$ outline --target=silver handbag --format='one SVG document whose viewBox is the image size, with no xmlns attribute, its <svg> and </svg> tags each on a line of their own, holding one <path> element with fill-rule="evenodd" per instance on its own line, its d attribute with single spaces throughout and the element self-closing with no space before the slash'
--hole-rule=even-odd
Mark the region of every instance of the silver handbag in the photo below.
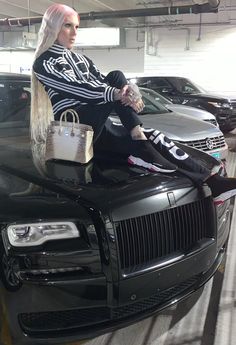
<svg viewBox="0 0 236 345">
<path fill-rule="evenodd" d="M 93 155 L 93 130 L 91 126 L 79 123 L 79 117 L 74 109 L 68 109 L 61 114 L 59 121 L 52 121 L 48 129 L 46 141 L 46 147 L 45 158 L 46 160 L 55 159 L 71 161 L 81 163 L 83 164 L 88 162 L 92 159 Z M 72 114 L 72 122 L 67 122 L 67 114 Z"/>
</svg>

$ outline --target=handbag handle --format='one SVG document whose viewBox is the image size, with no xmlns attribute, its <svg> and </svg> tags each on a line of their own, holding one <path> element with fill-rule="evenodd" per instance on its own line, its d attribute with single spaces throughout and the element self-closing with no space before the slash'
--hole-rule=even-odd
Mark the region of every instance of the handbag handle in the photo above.
<svg viewBox="0 0 236 345">
<path fill-rule="evenodd" d="M 74 129 L 75 123 L 79 123 L 79 117 L 77 113 L 74 109 L 68 109 L 63 112 L 62 113 L 60 117 L 60 127 L 59 132 L 62 133 L 62 121 L 67 121 L 67 117 L 66 119 L 67 113 L 70 113 L 72 116 L 72 129 L 71 134 L 73 137 L 74 133 Z"/>
</svg>

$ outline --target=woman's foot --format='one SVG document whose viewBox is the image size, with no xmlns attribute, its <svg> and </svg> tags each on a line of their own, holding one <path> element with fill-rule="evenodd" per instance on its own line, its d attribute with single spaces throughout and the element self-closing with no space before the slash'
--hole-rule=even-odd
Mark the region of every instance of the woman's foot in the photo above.
<svg viewBox="0 0 236 345">
<path fill-rule="evenodd" d="M 214 203 L 217 205 L 224 203 L 227 200 L 236 195 L 236 178 L 228 178 L 222 177 L 216 174 L 217 175 L 213 175 L 205 181 L 210 188 L 212 192 L 212 195 L 214 199 Z"/>
<path fill-rule="evenodd" d="M 143 132 L 143 131 L 140 125 L 138 125 L 132 129 L 130 133 L 131 136 L 133 140 L 145 140 L 146 142 L 147 138 Z"/>
<path fill-rule="evenodd" d="M 155 150 L 150 142 L 146 140 L 134 140 L 132 146 L 133 144 L 133 150 L 132 154 L 128 158 L 128 163 L 134 165 L 140 166 L 145 168 L 151 171 L 156 172 L 171 173 L 175 171 L 176 171 L 177 167 L 175 165 L 168 161 L 164 158 Z"/>
</svg>

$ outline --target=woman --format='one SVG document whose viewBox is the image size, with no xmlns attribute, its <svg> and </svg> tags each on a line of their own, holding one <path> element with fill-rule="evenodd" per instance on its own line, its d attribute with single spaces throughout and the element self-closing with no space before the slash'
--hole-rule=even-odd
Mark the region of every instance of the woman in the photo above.
<svg viewBox="0 0 236 345">
<path fill-rule="evenodd" d="M 94 148 L 109 147 L 111 152 L 118 152 L 126 153 L 130 164 L 142 166 L 156 172 L 172 172 L 179 169 L 199 184 L 206 182 L 211 189 L 217 204 L 236 194 L 236 178 L 223 178 L 216 174 L 211 176 L 210 171 L 199 164 L 186 153 L 175 146 L 173 142 L 161 133 L 155 130 L 147 131 L 142 130 L 140 121 L 137 113 L 143 109 L 143 103 L 140 97 L 134 94 L 133 89 L 129 86 L 122 72 L 118 71 L 110 72 L 105 78 L 90 59 L 80 54 L 75 54 L 72 50 L 79 25 L 79 16 L 72 8 L 61 4 L 54 4 L 45 11 L 39 33 L 39 40 L 35 55 L 32 78 L 31 136 L 35 142 L 45 140 L 47 128 L 50 122 L 54 118 L 58 120 L 62 112 L 67 109 L 72 108 L 78 111 L 81 123 L 91 125 L 94 130 Z M 105 127 L 106 120 L 114 107 L 123 125 L 124 135 L 119 136 L 119 131 L 114 130 L 109 123 Z"/>
</svg>

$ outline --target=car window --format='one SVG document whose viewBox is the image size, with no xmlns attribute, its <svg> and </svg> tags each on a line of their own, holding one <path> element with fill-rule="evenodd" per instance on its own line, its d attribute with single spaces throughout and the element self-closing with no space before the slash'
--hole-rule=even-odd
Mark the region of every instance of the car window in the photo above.
<svg viewBox="0 0 236 345">
<path fill-rule="evenodd" d="M 173 86 L 164 78 L 160 77 L 157 78 L 155 77 L 148 79 L 147 79 L 145 83 L 142 81 L 142 77 L 140 83 L 138 80 L 139 85 L 144 87 L 152 89 L 155 91 L 165 94 L 165 93 L 168 94 L 173 90 Z"/>
<path fill-rule="evenodd" d="M 17 129 L 29 126 L 30 112 L 30 102 L 31 98 L 30 87 L 30 81 L 10 81 L 8 80 L 4 81 L 0 80 L 0 123 L 1 137 L 4 136 L 4 129 L 8 129 L 15 130 L 15 134 L 17 131 Z M 10 134 L 6 131 L 5 131 L 6 135 Z"/>
<path fill-rule="evenodd" d="M 172 83 L 179 92 L 187 94 L 196 93 L 202 92 L 198 89 L 198 87 L 193 84 L 190 80 L 183 78 L 171 78 L 171 81 Z"/>
<path fill-rule="evenodd" d="M 157 92 L 153 90 L 146 88 L 141 88 L 143 91 L 143 93 L 152 97 L 158 102 L 159 102 L 163 105 L 165 106 L 167 104 L 172 104 L 172 102 Z"/>
</svg>

